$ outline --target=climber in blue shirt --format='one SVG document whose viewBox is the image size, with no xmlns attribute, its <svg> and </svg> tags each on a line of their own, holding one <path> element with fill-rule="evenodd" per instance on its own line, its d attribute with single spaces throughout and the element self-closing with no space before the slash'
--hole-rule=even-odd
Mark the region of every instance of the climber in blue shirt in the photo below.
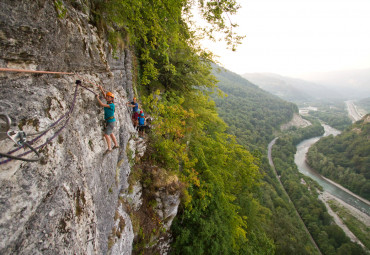
<svg viewBox="0 0 370 255">
<path fill-rule="evenodd" d="M 111 138 L 114 144 L 113 150 L 114 149 L 119 148 L 116 138 L 113 133 L 113 130 L 116 124 L 116 121 L 114 115 L 115 108 L 114 101 L 114 94 L 110 92 L 105 93 L 101 85 L 99 88 L 101 91 L 107 102 L 107 104 L 105 104 L 99 99 L 99 95 L 96 95 L 96 97 L 100 106 L 104 107 L 104 114 L 105 124 L 104 137 L 107 143 L 108 147 L 107 151 L 104 154 L 104 155 L 111 152 L 112 151 L 110 138 Z"/>
<path fill-rule="evenodd" d="M 138 120 L 139 128 L 138 126 L 139 133 L 139 137 L 142 138 L 143 138 L 145 125 L 145 119 L 143 111 L 140 111 L 140 117 L 139 115 Z"/>
</svg>

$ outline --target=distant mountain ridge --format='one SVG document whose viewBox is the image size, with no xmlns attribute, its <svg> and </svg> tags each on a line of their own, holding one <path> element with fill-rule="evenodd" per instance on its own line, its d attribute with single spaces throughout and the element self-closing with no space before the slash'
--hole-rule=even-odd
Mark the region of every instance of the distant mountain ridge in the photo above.
<svg viewBox="0 0 370 255">
<path fill-rule="evenodd" d="M 370 68 L 365 69 L 349 70 L 334 71 L 328 72 L 312 73 L 304 75 L 300 75 L 303 79 L 325 85 L 326 86 L 335 88 L 340 90 L 344 90 L 348 94 L 355 96 L 360 96 L 358 97 L 363 98 L 370 95 Z"/>
<path fill-rule="evenodd" d="M 330 98 L 340 98 L 344 96 L 337 92 L 333 89 L 316 83 L 294 78 L 287 77 L 276 74 L 270 73 L 246 73 L 241 76 L 252 82 L 260 87 L 260 88 L 280 97 L 281 98 L 291 102 L 300 103 L 325 99 Z"/>
<path fill-rule="evenodd" d="M 360 69 L 356 70 L 348 70 L 312 73 L 300 75 L 300 78 L 293 78 L 271 73 L 246 73 L 241 76 L 246 79 L 259 86 L 259 87 L 284 99 L 292 102 L 299 103 L 315 100 L 330 99 L 341 99 L 345 100 L 354 99 L 362 99 L 368 97 L 370 94 L 370 69 Z"/>
</svg>

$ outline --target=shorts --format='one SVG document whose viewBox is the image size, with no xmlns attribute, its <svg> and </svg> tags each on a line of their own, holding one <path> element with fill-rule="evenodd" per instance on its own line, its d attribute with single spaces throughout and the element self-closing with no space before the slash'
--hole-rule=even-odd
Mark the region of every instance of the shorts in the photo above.
<svg viewBox="0 0 370 255">
<path fill-rule="evenodd" d="M 138 118 L 139 116 L 139 113 L 138 112 L 134 112 L 132 116 L 132 118 L 135 122 Z"/>
<path fill-rule="evenodd" d="M 106 135 L 110 135 L 113 131 L 114 128 L 116 124 L 115 120 L 114 122 L 112 122 L 106 123 L 106 128 L 105 126 L 104 132 Z"/>
<path fill-rule="evenodd" d="M 140 131 L 144 131 L 145 127 L 144 125 L 139 125 L 138 130 Z"/>
</svg>

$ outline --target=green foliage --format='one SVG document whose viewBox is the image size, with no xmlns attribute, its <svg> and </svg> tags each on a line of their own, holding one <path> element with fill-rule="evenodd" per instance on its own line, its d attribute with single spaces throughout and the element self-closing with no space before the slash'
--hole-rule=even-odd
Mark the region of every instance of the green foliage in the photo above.
<svg viewBox="0 0 370 255">
<path fill-rule="evenodd" d="M 279 130 L 280 125 L 289 121 L 292 117 L 294 112 L 298 112 L 297 106 L 291 103 L 286 102 L 277 97 L 265 92 L 241 77 L 231 72 L 224 70 L 216 71 L 216 67 L 214 73 L 219 82 L 218 87 L 229 96 L 222 98 L 214 98 L 220 113 L 220 117 L 224 119 L 229 126 L 228 132 L 236 136 L 239 143 L 253 150 L 266 147 L 269 141 L 274 137 L 273 132 Z"/>
<path fill-rule="evenodd" d="M 312 125 L 302 129 L 297 130 L 293 130 L 290 132 L 285 133 L 290 136 L 292 140 L 293 145 L 296 145 L 302 141 L 310 138 L 320 136 L 324 134 L 324 129 L 318 121 L 313 121 L 311 120 Z"/>
<path fill-rule="evenodd" d="M 210 24 L 213 26 L 209 27 L 202 27 L 201 29 L 208 38 L 214 41 L 218 39 L 215 36 L 215 32 L 220 32 L 225 35 L 225 39 L 229 48 L 235 51 L 236 47 L 245 36 L 238 36 L 232 29 L 238 26 L 236 23 L 232 23 L 230 19 L 229 15 L 235 14 L 241 6 L 235 0 L 223 1 L 209 1 L 199 0 L 198 4 L 201 16 Z M 228 21 L 230 23 L 228 26 Z"/>
<path fill-rule="evenodd" d="M 329 112 L 323 111 L 310 111 L 310 115 L 311 115 L 325 122 L 329 125 L 339 130 L 343 130 L 349 126 L 352 122 L 346 113 L 335 113 L 328 111 Z"/>
<path fill-rule="evenodd" d="M 253 199 L 245 195 L 237 197 L 236 201 L 248 217 L 247 223 L 249 231 L 247 234 L 248 240 L 263 239 L 264 234 L 266 238 L 274 240 L 276 254 L 317 254 L 316 250 L 310 241 L 299 218 L 296 216 L 294 208 L 283 191 L 272 170 L 270 169 L 266 155 L 262 152 L 266 151 L 267 143 L 274 137 L 274 133 L 279 131 L 280 125 L 289 121 L 292 117 L 294 112 L 298 111 L 297 106 L 282 100 L 260 89 L 239 76 L 230 72 L 224 70 L 220 72 L 215 73 L 219 81 L 218 85 L 220 89 L 227 93 L 228 97 L 215 99 L 220 114 L 229 126 L 228 132 L 236 135 L 237 139 L 242 145 L 254 149 L 253 153 L 257 165 L 260 166 L 260 172 L 264 173 L 264 181 L 259 188 L 253 192 L 255 198 Z M 309 129 L 304 131 L 307 136 L 311 133 L 316 133 L 318 128 L 315 126 L 314 130 Z M 253 246 L 251 250 L 246 250 L 245 254 L 251 254 L 258 253 Z M 254 201 L 258 201 L 259 207 L 252 206 Z M 260 246 L 267 250 L 265 243 L 261 242 Z M 264 254 L 272 254 L 272 252 L 267 252 Z M 321 127 L 317 135 L 321 133 Z"/>
<path fill-rule="evenodd" d="M 67 10 L 62 1 L 61 0 L 57 0 L 55 1 L 54 2 L 54 3 L 56 10 L 58 14 L 58 18 L 62 19 L 66 16 Z"/>
<path fill-rule="evenodd" d="M 175 220 L 172 227 L 174 238 L 173 248 L 175 254 L 240 254 L 245 250 L 258 250 L 263 253 L 266 249 L 272 251 L 274 247 L 270 239 L 262 232 L 252 234 L 256 243 L 253 243 L 247 239 L 247 220 L 254 210 L 260 210 L 261 206 L 253 199 L 252 192 L 256 188 L 261 177 L 252 155 L 236 142 L 235 137 L 225 133 L 226 125 L 218 116 L 215 105 L 203 90 L 194 90 L 186 94 L 177 93 L 173 91 L 161 95 L 157 92 L 144 98 L 143 105 L 152 112 L 154 127 L 152 141 L 156 153 L 150 156 L 168 169 L 180 171 L 183 182 L 187 184 L 187 192 L 189 199 L 182 205 L 178 216 Z M 240 207 L 242 199 L 249 203 L 249 209 Z"/>
<path fill-rule="evenodd" d="M 199 48 L 195 34 L 191 29 L 191 18 L 194 1 L 178 0 L 153 1 L 149 0 L 113 0 L 109 1 L 95 1 L 95 22 L 106 31 L 114 50 L 118 50 L 120 41 L 136 50 L 138 77 L 141 85 L 147 85 L 140 88 L 143 107 L 153 118 L 153 129 L 150 139 L 153 152 L 149 156 L 149 160 L 172 172 L 177 172 L 182 181 L 186 186 L 180 212 L 173 225 L 174 253 L 181 254 L 193 253 L 226 254 L 235 254 L 247 251 L 259 252 L 260 254 L 273 253 L 274 247 L 273 242 L 262 232 L 247 233 L 247 217 L 264 208 L 253 198 L 252 191 L 257 188 L 261 177 L 254 157 L 236 142 L 234 137 L 225 133 L 227 126 L 218 116 L 215 105 L 208 96 L 208 88 L 214 88 L 216 81 L 211 72 L 210 64 L 211 54 Z M 234 0 L 211 2 L 199 0 L 197 5 L 202 15 L 214 30 L 226 33 L 226 40 L 233 49 L 241 38 L 236 36 L 225 21 L 226 15 L 233 14 L 239 8 Z M 241 201 L 249 204 L 248 210 L 239 206 L 237 201 Z M 214 36 L 208 28 L 203 30 L 205 36 Z"/>
<path fill-rule="evenodd" d="M 370 157 L 369 153 L 370 149 L 370 140 L 368 139 L 370 132 L 370 123 L 362 120 L 354 124 L 337 137 L 330 136 L 320 139 L 320 141 L 311 147 L 307 155 L 307 161 L 313 168 L 325 176 L 337 182 L 359 195 L 367 199 L 370 199 Z"/>
<path fill-rule="evenodd" d="M 205 36 L 212 38 L 216 31 L 221 33 L 229 46 L 234 49 L 243 37 L 236 35 L 232 29 L 237 24 L 228 23 L 228 16 L 236 13 L 239 7 L 234 0 L 211 2 L 183 0 L 163 0 L 159 1 L 145 0 L 112 0 L 108 1 L 95 1 L 95 18 L 99 23 L 103 23 L 109 33 L 109 39 L 114 49 L 118 49 L 117 42 L 124 38 L 127 43 L 135 47 L 140 67 L 140 80 L 142 85 L 148 85 L 157 80 L 164 86 L 177 85 L 170 80 L 183 79 L 183 75 L 196 76 L 201 72 L 197 67 L 205 69 L 199 58 L 211 60 L 213 54 L 200 48 L 197 43 L 198 38 L 192 28 L 196 27 L 192 21 L 192 14 L 193 8 L 197 7 L 201 15 L 210 26 L 206 28 L 198 28 L 198 32 Z M 206 86 L 208 82 L 202 83 L 199 75 L 188 86 L 199 85 Z M 188 61 L 194 62 L 189 64 Z"/>
</svg>

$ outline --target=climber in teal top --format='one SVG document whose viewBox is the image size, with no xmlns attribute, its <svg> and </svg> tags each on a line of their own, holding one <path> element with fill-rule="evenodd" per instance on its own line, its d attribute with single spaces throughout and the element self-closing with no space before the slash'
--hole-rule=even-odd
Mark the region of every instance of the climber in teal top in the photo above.
<svg viewBox="0 0 370 255">
<path fill-rule="evenodd" d="M 111 138 L 114 144 L 113 150 L 114 149 L 119 148 L 119 146 L 115 137 L 113 133 L 113 130 L 116 124 L 116 121 L 114 115 L 115 110 L 114 99 L 114 94 L 110 92 L 105 93 L 103 88 L 100 85 L 99 88 L 101 91 L 107 102 L 107 104 L 105 104 L 99 99 L 99 95 L 96 95 L 96 97 L 100 106 L 104 107 L 104 114 L 105 124 L 104 137 L 107 143 L 108 147 L 107 151 L 104 154 L 110 153 L 112 151 L 110 138 Z"/>
<path fill-rule="evenodd" d="M 115 107 L 114 103 L 108 103 L 108 106 L 110 107 L 104 107 L 104 119 L 105 119 L 107 123 L 114 122 L 115 122 L 114 113 Z M 107 94 L 107 96 L 109 92 L 110 93 L 109 91 Z"/>
</svg>

